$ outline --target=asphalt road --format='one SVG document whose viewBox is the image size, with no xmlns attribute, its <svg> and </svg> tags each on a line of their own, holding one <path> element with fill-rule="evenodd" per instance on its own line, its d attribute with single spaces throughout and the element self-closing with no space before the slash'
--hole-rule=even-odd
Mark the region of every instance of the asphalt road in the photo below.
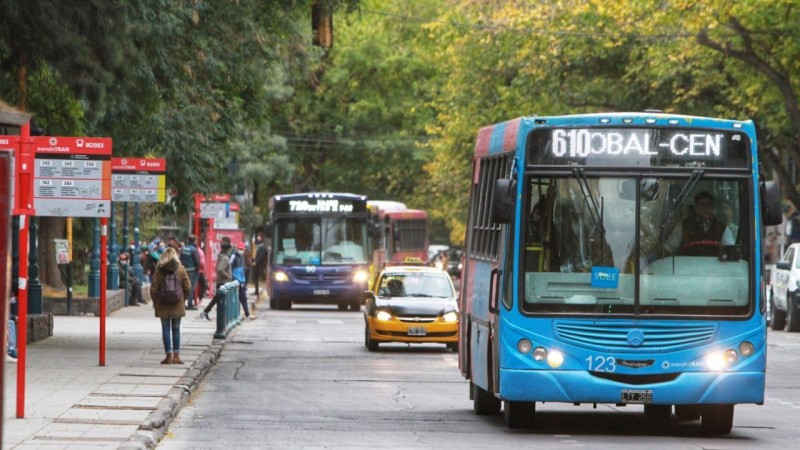
<svg viewBox="0 0 800 450">
<path fill-rule="evenodd" d="M 508 430 L 501 416 L 475 416 L 468 395 L 468 383 L 462 379 L 457 367 L 457 355 L 438 345 L 413 346 L 385 344 L 378 353 L 369 353 L 363 345 L 363 319 L 360 312 L 340 312 L 333 308 L 298 306 L 289 311 L 260 311 L 257 321 L 243 323 L 204 382 L 176 418 L 158 449 L 247 448 L 343 449 L 468 448 L 505 449 L 515 447 L 539 448 L 722 449 L 792 449 L 800 439 L 800 387 L 796 373 L 800 364 L 800 334 L 770 331 L 766 405 L 738 405 L 731 435 L 711 438 L 703 434 L 699 422 L 681 422 L 673 417 L 665 428 L 645 423 L 642 407 L 537 404 L 537 423 L 533 430 Z"/>
</svg>

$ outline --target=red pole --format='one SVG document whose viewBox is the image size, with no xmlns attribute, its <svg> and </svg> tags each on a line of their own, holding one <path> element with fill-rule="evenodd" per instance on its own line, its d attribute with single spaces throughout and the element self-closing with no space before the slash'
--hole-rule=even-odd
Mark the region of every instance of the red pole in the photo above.
<svg viewBox="0 0 800 450">
<path fill-rule="evenodd" d="M 198 239 L 197 243 L 201 242 L 200 238 L 201 233 L 200 226 L 200 211 L 201 205 L 200 198 L 200 194 L 194 194 L 194 216 L 193 214 L 194 222 L 194 234 Z"/>
<path fill-rule="evenodd" d="M 107 246 L 107 238 L 108 218 L 102 217 L 100 220 L 101 224 L 100 247 L 100 295 L 99 299 L 100 303 L 99 308 L 100 313 L 99 366 L 105 366 L 106 334 L 107 295 L 107 267 L 108 263 Z"/>
<path fill-rule="evenodd" d="M 29 240 L 28 218 L 34 215 L 32 194 L 33 186 L 33 156 L 31 152 L 30 123 L 21 126 L 19 149 L 17 161 L 17 209 L 14 214 L 19 216 L 19 224 L 18 297 L 18 346 L 16 418 L 24 418 L 27 341 L 27 326 L 28 292 L 27 288 Z"/>
</svg>

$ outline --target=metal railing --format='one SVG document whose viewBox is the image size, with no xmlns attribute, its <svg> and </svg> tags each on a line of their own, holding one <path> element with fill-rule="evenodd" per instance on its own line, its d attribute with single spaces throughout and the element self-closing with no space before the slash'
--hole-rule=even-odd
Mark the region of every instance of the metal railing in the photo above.
<svg viewBox="0 0 800 450">
<path fill-rule="evenodd" d="M 217 291 L 215 295 L 219 296 L 217 307 L 216 324 L 216 330 L 213 337 L 217 339 L 222 339 L 226 338 L 229 332 L 242 321 L 241 317 L 239 297 L 239 281 L 233 280 L 221 286 Z"/>
</svg>

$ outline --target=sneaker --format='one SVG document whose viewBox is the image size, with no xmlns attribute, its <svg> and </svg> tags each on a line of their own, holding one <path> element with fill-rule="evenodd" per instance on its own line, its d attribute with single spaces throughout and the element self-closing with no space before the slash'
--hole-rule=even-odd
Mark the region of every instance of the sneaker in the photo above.
<svg viewBox="0 0 800 450">
<path fill-rule="evenodd" d="M 7 363 L 8 362 L 15 363 L 17 362 L 17 358 L 7 354 L 5 359 Z"/>
<path fill-rule="evenodd" d="M 187 306 L 186 309 L 187 310 L 197 310 L 198 308 L 196 306 L 192 305 L 191 306 Z"/>
<path fill-rule="evenodd" d="M 205 319 L 209 321 L 211 320 L 207 312 L 204 311 L 200 313 L 200 318 L 201 318 Z"/>
<path fill-rule="evenodd" d="M 258 317 L 255 315 L 251 315 L 247 317 L 250 321 L 251 319 L 251 321 L 256 319 Z"/>
</svg>

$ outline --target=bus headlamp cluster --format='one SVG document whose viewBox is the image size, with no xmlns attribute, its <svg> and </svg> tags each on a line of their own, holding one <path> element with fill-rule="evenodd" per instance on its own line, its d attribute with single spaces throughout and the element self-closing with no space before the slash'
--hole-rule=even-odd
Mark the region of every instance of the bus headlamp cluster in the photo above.
<svg viewBox="0 0 800 450">
<path fill-rule="evenodd" d="M 353 281 L 356 283 L 365 283 L 368 281 L 369 275 L 367 271 L 363 270 L 356 270 L 353 275 Z"/>
<path fill-rule="evenodd" d="M 551 368 L 558 368 L 564 363 L 564 354 L 557 350 L 548 350 L 542 346 L 538 346 L 534 348 L 532 343 L 529 339 L 523 338 L 518 341 L 517 346 L 517 350 L 522 354 L 526 355 L 530 353 L 535 361 L 546 361 Z"/>
<path fill-rule="evenodd" d="M 734 349 L 728 349 L 721 351 L 715 351 L 705 356 L 705 364 L 708 369 L 714 371 L 721 371 L 733 365 L 738 361 L 740 356 L 744 357 L 748 357 L 753 355 L 755 351 L 753 344 L 747 341 L 743 341 L 738 347 L 738 351 Z"/>
<path fill-rule="evenodd" d="M 285 272 L 281 271 L 275 271 L 273 275 L 275 281 L 278 282 L 285 282 L 289 280 L 288 276 Z"/>
</svg>

